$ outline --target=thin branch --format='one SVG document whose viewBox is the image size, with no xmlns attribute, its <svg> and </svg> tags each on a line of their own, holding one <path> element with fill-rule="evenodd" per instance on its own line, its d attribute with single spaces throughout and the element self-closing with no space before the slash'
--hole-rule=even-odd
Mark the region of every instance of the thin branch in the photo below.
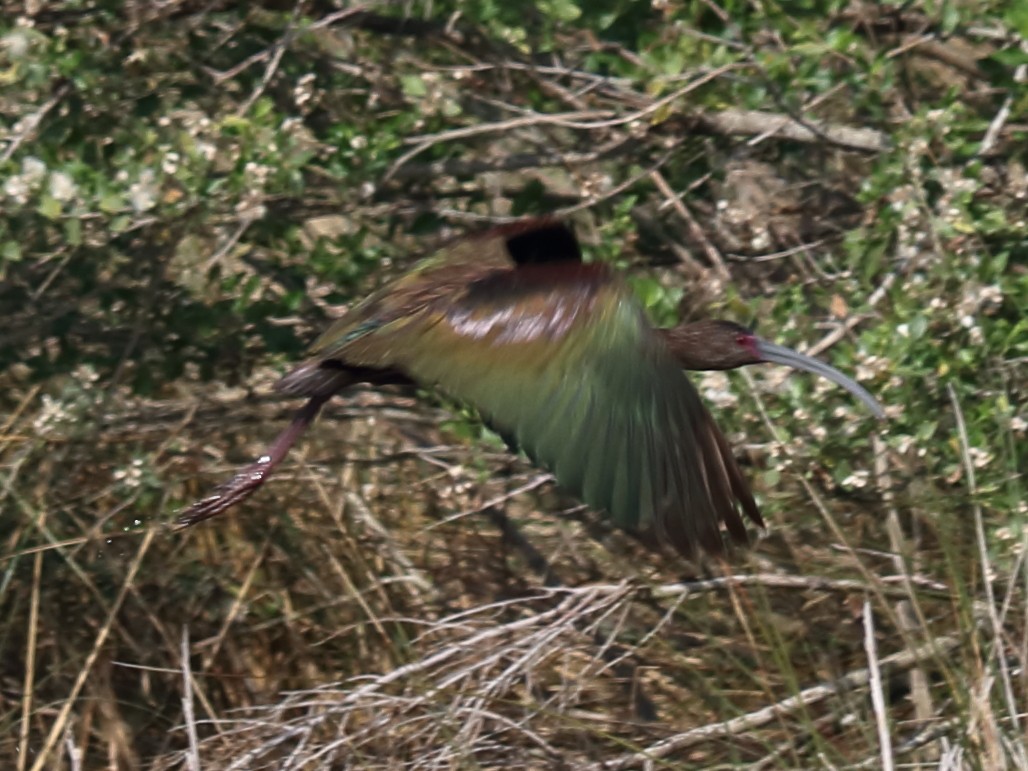
<svg viewBox="0 0 1028 771">
<path fill-rule="evenodd" d="M 986 595 L 988 616 L 994 638 L 992 655 L 998 666 L 1009 718 L 1020 726 L 1021 712 L 1018 708 L 1014 693 L 1006 654 L 1004 650 L 1004 631 L 998 615 L 993 583 L 995 579 L 995 572 L 990 560 L 987 539 L 985 533 L 982 508 L 977 499 L 977 490 L 974 466 L 970 456 L 970 445 L 963 413 L 957 393 L 952 383 L 947 383 L 947 390 L 955 415 L 962 461 L 967 482 L 968 493 L 971 498 L 976 541 L 981 565 L 981 579 Z M 1017 754 L 1020 767 L 1028 767 L 1028 756 L 1022 746 Z"/>
<path fill-rule="evenodd" d="M 745 734 L 836 695 L 867 687 L 871 680 L 871 672 L 866 668 L 853 671 L 836 680 L 810 687 L 793 696 L 732 719 L 695 728 L 656 743 L 645 749 L 613 760 L 597 763 L 587 767 L 587 771 L 617 771 L 647 764 L 701 743 Z M 906 650 L 886 657 L 880 661 L 881 669 L 894 671 L 908 669 L 920 662 L 949 652 L 960 646 L 960 639 L 955 636 L 942 636 L 914 649 Z"/>
<path fill-rule="evenodd" d="M 808 355 L 815 356 L 828 349 L 841 339 L 851 330 L 869 317 L 863 314 L 853 314 L 831 332 L 807 350 Z M 880 284 L 869 297 L 867 303 L 868 307 L 874 308 L 885 296 L 897 279 L 897 273 L 893 272 L 886 275 Z"/>
<path fill-rule="evenodd" d="M 692 235 L 702 246 L 720 280 L 726 282 L 731 279 L 731 275 L 720 253 L 707 237 L 705 233 L 680 196 L 670 186 L 658 168 L 649 174 L 657 188 L 670 204 L 686 223 Z"/>
<path fill-rule="evenodd" d="M 200 771 L 202 766 L 199 757 L 199 743 L 193 707 L 193 698 L 192 675 L 190 667 L 190 650 L 188 626 L 183 625 L 181 636 L 180 653 L 182 680 L 182 698 L 183 718 L 188 738 L 189 747 L 186 756 L 186 764 L 189 771 Z"/>
<path fill-rule="evenodd" d="M 872 603 L 867 597 L 863 606 L 864 646 L 868 664 L 868 674 L 871 697 L 880 747 L 881 767 L 884 771 L 894 771 L 894 762 L 888 716 L 882 682 L 881 669 L 879 665 L 877 644 L 875 634 Z"/>
<path fill-rule="evenodd" d="M 513 129 L 532 127 L 543 125 L 569 125 L 577 119 L 612 114 L 608 111 L 585 110 L 552 115 L 532 114 L 500 121 L 461 127 L 428 135 L 417 136 L 404 139 L 404 144 L 414 144 L 415 147 L 402 155 L 393 163 L 382 179 L 383 183 L 392 179 L 405 164 L 418 155 L 436 145 L 460 139 L 467 139 L 486 134 L 507 132 Z"/>
<path fill-rule="evenodd" d="M 1010 115 L 1013 99 L 1013 94 L 1008 94 L 999 110 L 990 123 L 980 145 L 978 152 L 978 156 L 986 156 L 991 153 Z"/>
<path fill-rule="evenodd" d="M 393 178 L 399 181 L 418 180 L 430 180 L 445 176 L 470 177 L 485 173 L 557 166 L 572 167 L 587 165 L 638 149 L 638 142 L 632 138 L 621 136 L 591 152 L 544 153 L 515 153 L 494 159 L 445 159 L 429 163 L 407 164 L 394 171 Z"/>
<path fill-rule="evenodd" d="M 0 156 L 0 162 L 6 162 L 12 157 L 19 147 L 35 133 L 48 113 L 69 93 L 71 86 L 70 82 L 64 82 L 57 88 L 52 96 L 32 114 L 21 119 L 15 125 L 15 130 L 6 137 L 7 146 Z"/>
<path fill-rule="evenodd" d="M 296 23 L 300 15 L 304 0 L 299 0 L 294 6 L 293 11 L 285 32 L 282 36 L 274 45 L 270 60 L 261 79 L 260 83 L 256 86 L 248 98 L 242 102 L 235 112 L 236 116 L 244 116 L 266 89 L 278 68 L 285 53 L 296 34 Z"/>
<path fill-rule="evenodd" d="M 18 771 L 23 771 L 30 754 L 29 740 L 32 721 L 33 695 L 35 690 L 35 668 L 37 648 L 37 637 L 39 629 L 39 606 L 42 571 L 43 555 L 40 551 L 34 556 L 28 626 L 22 700 L 22 717 L 19 734 Z M 47 514 L 43 511 L 41 517 Z"/>
<path fill-rule="evenodd" d="M 702 125 L 717 134 L 752 137 L 769 136 L 805 143 L 820 143 L 826 139 L 845 149 L 874 153 L 886 151 L 891 144 L 885 133 L 872 129 L 842 125 L 811 119 L 803 122 L 783 114 L 752 110 L 731 110 L 718 112 L 706 112 L 693 117 Z"/>
</svg>

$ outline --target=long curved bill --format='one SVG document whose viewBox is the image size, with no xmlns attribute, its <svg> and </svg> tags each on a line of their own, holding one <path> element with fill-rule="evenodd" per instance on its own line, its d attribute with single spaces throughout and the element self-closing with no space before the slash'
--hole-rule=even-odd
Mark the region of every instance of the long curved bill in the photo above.
<svg viewBox="0 0 1028 771">
<path fill-rule="evenodd" d="M 886 419 L 884 410 L 875 398 L 862 386 L 838 370 L 818 360 L 790 349 L 758 338 L 755 342 L 756 348 L 763 361 L 787 366 L 819 375 L 835 383 L 848 391 L 864 403 L 878 419 Z"/>
</svg>

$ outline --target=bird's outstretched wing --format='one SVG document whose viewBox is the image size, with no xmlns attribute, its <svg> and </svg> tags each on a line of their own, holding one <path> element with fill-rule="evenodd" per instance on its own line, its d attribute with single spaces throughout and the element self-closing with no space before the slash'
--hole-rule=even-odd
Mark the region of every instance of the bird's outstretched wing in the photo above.
<svg viewBox="0 0 1028 771">
<path fill-rule="evenodd" d="M 565 223 L 549 218 L 533 218 L 506 224 L 478 233 L 464 235 L 442 246 L 431 256 L 422 260 L 410 271 L 368 296 L 328 328 L 311 346 L 307 359 L 284 376 L 275 386 L 283 394 L 309 397 L 331 395 L 352 382 L 386 383 L 404 379 L 392 369 L 393 351 L 383 344 L 383 340 L 397 340 L 401 347 L 407 320 L 418 316 L 428 308 L 446 303 L 476 281 L 496 275 L 508 276 L 520 266 L 532 266 L 581 263 L 581 251 L 574 233 Z M 389 335 L 378 334 L 387 327 Z"/>
<path fill-rule="evenodd" d="M 733 540 L 743 542 L 748 538 L 739 507 L 759 525 L 760 516 L 727 443 L 663 339 L 649 326 L 629 289 L 604 266 L 567 261 L 524 265 L 488 271 L 474 281 L 452 286 L 402 315 L 370 317 L 337 335 L 325 356 L 346 366 L 386 369 L 439 389 L 476 407 L 500 433 L 512 437 L 533 460 L 552 471 L 561 485 L 588 504 L 609 513 L 618 525 L 629 530 L 649 531 L 689 556 L 699 547 L 715 552 L 723 550 L 722 523 Z"/>
<path fill-rule="evenodd" d="M 332 395 L 354 382 L 437 384 L 442 390 L 477 407 L 492 426 L 553 472 L 562 486 L 596 509 L 607 511 L 622 528 L 652 534 L 690 557 L 700 547 L 716 552 L 723 548 L 722 524 L 735 542 L 747 540 L 741 509 L 757 525 L 763 522 L 727 442 L 660 335 L 649 326 L 627 288 L 603 266 L 583 264 L 573 232 L 553 219 L 518 222 L 456 241 L 401 278 L 362 301 L 315 342 L 308 359 L 279 381 L 279 391 L 309 399 L 264 455 L 183 513 L 178 522 L 184 526 L 218 514 L 256 491 Z"/>
</svg>

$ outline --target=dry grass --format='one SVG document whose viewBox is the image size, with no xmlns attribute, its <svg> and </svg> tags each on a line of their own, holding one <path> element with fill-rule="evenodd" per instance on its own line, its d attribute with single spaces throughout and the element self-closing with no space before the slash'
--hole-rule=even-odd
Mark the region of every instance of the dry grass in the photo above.
<svg viewBox="0 0 1028 771">
<path fill-rule="evenodd" d="M 4 506 L 19 522 L 7 540 L 1 600 L 18 623 L 5 626 L 5 647 L 25 652 L 22 679 L 5 681 L 3 719 L 12 729 L 0 751 L 22 768 L 89 767 L 218 768 L 642 768 L 650 764 L 875 767 L 883 762 L 1024 767 L 1011 718 L 1023 702 L 1021 562 L 1000 575 L 986 562 L 996 586 L 956 585 L 949 566 L 923 564 L 926 555 L 868 551 L 848 542 L 860 517 L 801 479 L 784 483 L 792 509 L 821 509 L 829 527 L 800 530 L 783 520 L 753 553 L 690 569 L 673 558 L 646 552 L 618 534 L 595 531 L 604 544 L 556 513 L 560 507 L 544 477 L 506 456 L 447 442 L 436 412 L 400 396 L 361 394 L 326 417 L 292 466 L 237 515 L 178 535 L 160 529 L 169 516 L 158 480 L 126 479 L 123 469 L 156 469 L 165 479 L 196 479 L 196 493 L 232 465 L 209 457 L 200 476 L 179 446 L 204 446 L 213 425 L 244 427 L 218 442 L 235 458 L 251 455 L 282 411 L 276 405 L 233 402 L 190 412 L 170 404 L 118 409 L 101 434 L 49 430 L 29 440 L 30 411 L 22 409 L 5 432 Z M 969 576 L 987 555 L 969 544 L 959 555 Z M 493 521 L 502 513 L 513 527 L 505 539 Z"/>
</svg>

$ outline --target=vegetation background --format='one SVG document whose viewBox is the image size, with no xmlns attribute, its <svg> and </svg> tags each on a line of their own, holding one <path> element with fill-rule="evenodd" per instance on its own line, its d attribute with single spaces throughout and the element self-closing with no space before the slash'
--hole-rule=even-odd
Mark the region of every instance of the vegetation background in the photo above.
<svg viewBox="0 0 1028 771">
<path fill-rule="evenodd" d="M 5 768 L 593 768 L 1027 768 L 1028 645 L 1025 488 L 1028 366 L 1028 4 L 993 0 L 652 0 L 424 0 L 355 4 L 327 0 L 1 1 L 0 34 L 0 764 Z M 811 351 L 856 376 L 887 404 L 891 420 L 880 426 L 829 385 L 769 368 L 695 378 L 747 465 L 771 530 L 751 551 L 696 566 L 642 549 L 560 494 L 546 475 L 511 456 L 459 405 L 385 389 L 337 399 L 273 483 L 231 515 L 181 534 L 164 529 L 178 510 L 258 452 L 294 409 L 268 387 L 328 321 L 446 236 L 543 211 L 572 220 L 591 257 L 625 268 L 656 322 L 709 314 L 755 324 L 766 337 Z"/>
</svg>

